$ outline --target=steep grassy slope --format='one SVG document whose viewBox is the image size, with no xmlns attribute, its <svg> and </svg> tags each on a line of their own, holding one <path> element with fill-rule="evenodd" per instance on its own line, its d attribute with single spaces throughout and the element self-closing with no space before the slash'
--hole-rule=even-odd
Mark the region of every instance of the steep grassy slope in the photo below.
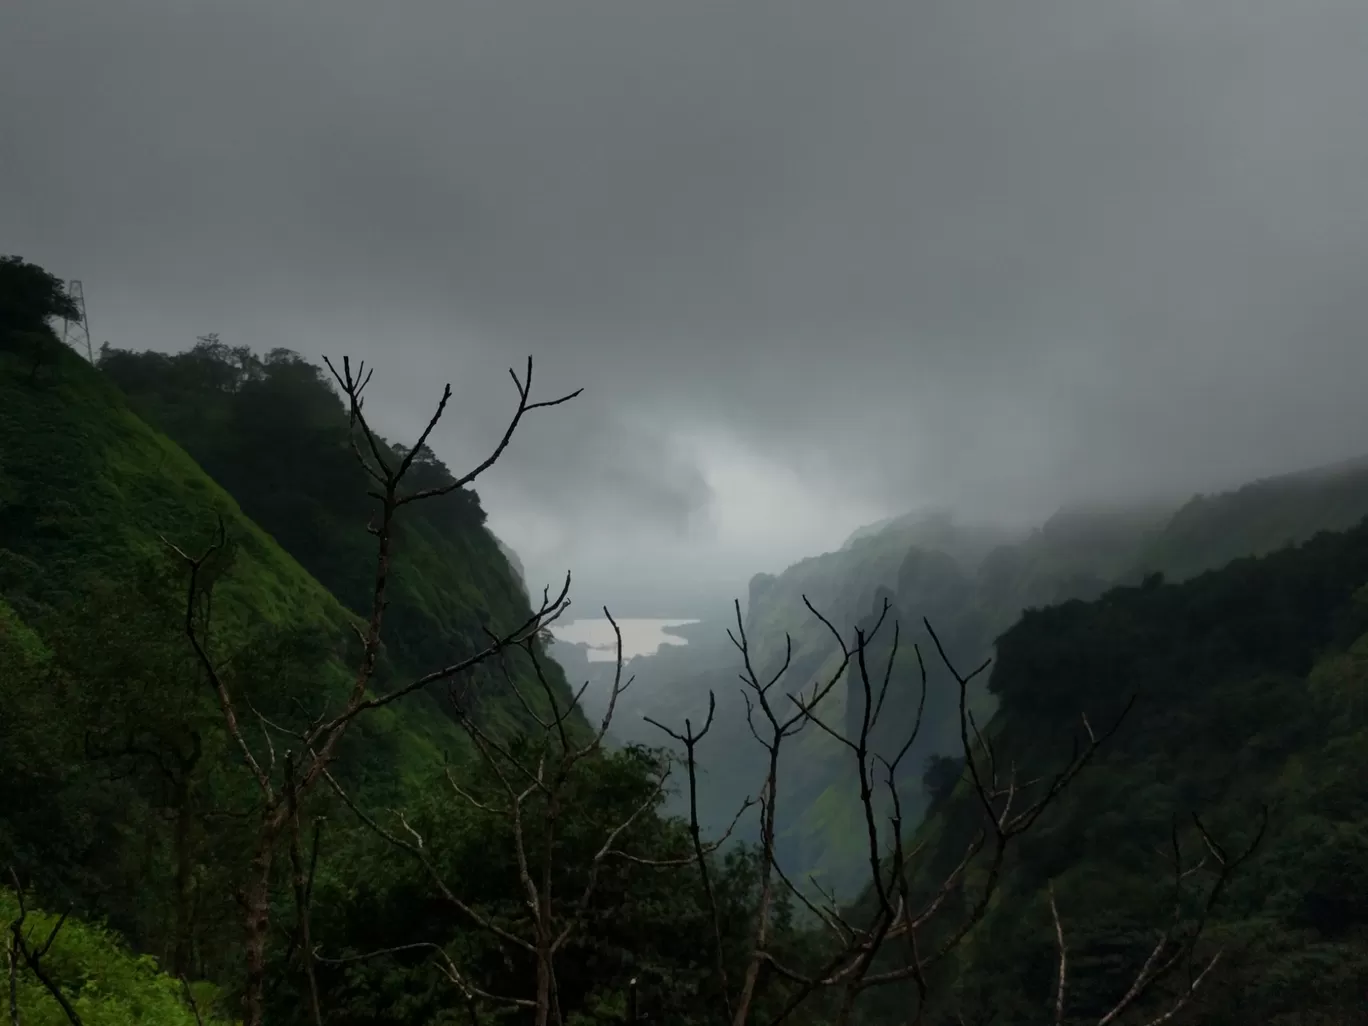
<svg viewBox="0 0 1368 1026">
<path fill-rule="evenodd" d="M 263 357 L 210 340 L 176 355 L 105 350 L 99 366 L 129 397 L 134 408 L 179 444 L 240 503 L 245 512 L 354 613 L 370 609 L 373 558 L 371 539 L 364 529 L 371 515 L 370 484 L 349 449 L 346 410 L 323 370 L 287 351 L 275 350 Z M 399 523 L 386 635 L 387 649 L 396 667 L 411 675 L 424 672 L 485 641 L 483 628 L 516 623 L 529 614 L 524 586 L 495 537 L 486 529 L 476 494 L 466 489 L 406 508 Z M 451 480 L 449 472 L 429 451 L 414 465 L 410 488 L 436 487 Z M 490 717 L 512 717 L 513 702 L 495 700 L 483 710 Z M 549 664 L 557 686 L 564 684 L 557 667 Z"/>
<path fill-rule="evenodd" d="M 86 1026 L 128 1026 L 149 1022 L 164 1026 L 219 1026 L 231 1021 L 214 1015 L 219 991 L 208 984 L 195 984 L 190 989 L 195 1008 L 186 999 L 182 982 L 162 972 L 152 958 L 134 955 L 119 936 L 98 925 L 68 918 L 61 926 L 50 949 L 42 959 L 43 968 Z M 66 1026 L 71 1022 L 42 983 L 28 971 L 22 971 L 16 978 L 15 1003 L 19 1021 L 29 1026 Z M 21 930 L 31 947 L 41 949 L 59 920 L 57 916 L 27 904 Z M 19 903 L 14 892 L 0 887 L 0 923 L 7 927 L 19 918 Z"/>
<path fill-rule="evenodd" d="M 102 582 L 132 582 L 150 573 L 175 575 L 164 539 L 195 552 L 213 537 L 216 515 L 224 518 L 233 553 L 232 564 L 215 586 L 217 632 L 244 642 L 265 632 L 307 632 L 315 635 L 334 653 L 322 662 L 316 688 L 323 692 L 344 682 L 350 616 L 340 603 L 240 509 L 236 501 L 177 446 L 138 417 L 112 382 L 55 342 L 50 365 L 30 384 L 23 361 L 11 354 L 0 354 L 0 506 L 0 591 L 19 616 L 37 628 L 57 610 L 72 605 Z M 411 736 L 408 744 L 395 746 L 410 766 L 437 757 L 436 743 L 454 741 L 455 731 L 432 732 L 430 716 L 408 715 L 401 729 L 388 713 L 375 722 L 379 734 L 402 729 Z"/>
<path fill-rule="evenodd" d="M 1165 866 L 1154 850 L 1164 848 L 1170 823 L 1199 812 L 1232 851 L 1251 834 L 1256 803 L 1267 802 L 1271 811 L 1265 846 L 1221 908 L 1205 956 L 1224 946 L 1224 973 L 1184 1021 L 1208 1024 L 1350 1022 L 1368 977 L 1368 805 L 1363 798 L 1368 760 L 1368 530 L 1368 521 L 1348 533 L 1319 535 L 1304 545 L 1258 559 L 1245 559 L 1179 584 L 1148 584 L 1029 613 L 1000 639 L 990 686 L 1002 705 L 987 729 L 1001 760 L 1015 760 L 1025 774 L 1066 758 L 1068 726 L 1081 711 L 1104 723 L 1132 693 L 1139 698 L 1133 713 L 1094 766 L 1009 860 L 1001 893 L 945 984 L 956 991 L 931 1021 L 952 1022 L 961 1009 L 975 1022 L 1011 1024 L 1039 1021 L 1053 982 L 1053 936 L 1042 893 L 1052 879 L 1070 928 L 1073 975 L 1071 1013 L 1091 1022 L 1124 991 L 1167 911 Z M 978 802 L 963 782 L 920 830 L 934 856 L 922 868 L 927 883 L 945 872 L 978 822 Z M 875 1021 L 903 1021 L 894 998 Z"/>
<path fill-rule="evenodd" d="M 184 637 L 185 572 L 164 541 L 199 552 L 222 516 L 229 547 L 206 571 L 213 580 L 211 647 L 248 718 L 254 712 L 288 727 L 312 717 L 347 686 L 356 656 L 355 615 L 299 563 L 178 445 L 140 418 L 114 383 L 50 337 L 31 332 L 24 348 L 0 347 L 0 778 L 0 865 L 13 864 L 46 901 L 106 920 L 136 946 L 199 976 L 226 980 L 236 971 L 238 924 L 230 896 L 238 886 L 254 793 L 236 752 L 226 743 L 220 715 Z M 397 627 L 383 657 L 379 687 L 471 648 L 483 624 L 495 628 L 526 616 L 526 604 L 479 518 L 474 496 L 454 495 L 443 511 L 452 519 L 401 524 Z M 419 693 L 357 719 L 341 751 L 337 772 L 365 802 L 382 807 L 415 794 L 448 760 L 472 756 L 464 735 L 444 711 L 443 697 Z M 330 510 L 320 498 L 302 535 L 279 508 L 282 534 L 294 542 L 326 537 L 310 554 L 342 593 L 365 578 L 371 561 L 364 509 Z M 266 489 L 288 504 L 294 497 L 286 485 L 310 468 L 336 466 L 301 444 Z M 265 473 L 297 443 L 280 427 L 239 452 Z M 513 696 L 492 691 L 478 708 L 488 727 L 499 728 L 523 717 Z M 264 720 L 247 719 L 249 739 L 264 761 L 270 749 Z M 429 456 L 420 469 L 429 484 L 446 472 Z"/>
</svg>

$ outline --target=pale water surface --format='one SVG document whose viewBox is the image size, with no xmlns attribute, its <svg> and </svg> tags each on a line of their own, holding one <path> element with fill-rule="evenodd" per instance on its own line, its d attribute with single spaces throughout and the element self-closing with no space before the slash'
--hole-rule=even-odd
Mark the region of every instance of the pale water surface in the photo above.
<svg viewBox="0 0 1368 1026">
<path fill-rule="evenodd" d="M 625 660 L 638 656 L 654 654 L 662 645 L 686 645 L 686 639 L 669 633 L 669 628 L 690 625 L 700 621 L 691 619 L 642 619 L 621 619 L 617 621 L 622 634 L 623 656 Z M 616 656 L 616 642 L 612 626 L 606 618 L 587 618 L 556 625 L 552 632 L 558 640 L 572 644 L 586 644 L 590 646 L 588 656 L 591 662 L 613 661 Z"/>
</svg>

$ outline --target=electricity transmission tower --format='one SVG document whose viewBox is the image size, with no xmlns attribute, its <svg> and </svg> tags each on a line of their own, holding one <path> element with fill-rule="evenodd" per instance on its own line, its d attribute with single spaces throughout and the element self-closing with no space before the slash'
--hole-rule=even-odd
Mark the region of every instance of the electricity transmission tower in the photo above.
<svg viewBox="0 0 1368 1026">
<path fill-rule="evenodd" d="M 83 346 L 89 362 L 94 363 L 93 350 L 89 331 L 88 318 L 82 282 L 78 280 L 71 280 L 67 285 L 67 293 L 73 304 L 77 317 L 64 319 L 63 326 L 62 341 L 79 351 Z"/>
</svg>

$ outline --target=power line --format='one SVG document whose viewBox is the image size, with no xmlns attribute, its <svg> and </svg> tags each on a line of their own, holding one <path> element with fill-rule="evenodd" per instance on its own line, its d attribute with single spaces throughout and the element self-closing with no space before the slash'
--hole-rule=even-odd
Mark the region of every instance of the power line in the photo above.
<svg viewBox="0 0 1368 1026">
<path fill-rule="evenodd" d="M 83 286 L 81 280 L 71 280 L 67 285 L 66 292 L 78 317 L 64 319 L 62 341 L 79 350 L 83 346 L 89 362 L 94 363 L 93 349 L 90 336 L 87 310 L 83 292 Z"/>
</svg>

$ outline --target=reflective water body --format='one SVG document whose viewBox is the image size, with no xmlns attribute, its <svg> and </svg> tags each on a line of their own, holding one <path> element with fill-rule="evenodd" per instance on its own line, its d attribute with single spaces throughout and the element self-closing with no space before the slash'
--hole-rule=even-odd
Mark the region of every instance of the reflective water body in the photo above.
<svg viewBox="0 0 1368 1026">
<path fill-rule="evenodd" d="M 686 645 L 686 639 L 669 633 L 670 628 L 693 624 L 700 621 L 690 619 L 620 619 L 617 626 L 621 629 L 624 660 L 655 653 L 663 644 Z M 589 657 L 590 662 L 611 661 L 616 657 L 616 641 L 611 623 L 606 618 L 588 618 L 558 624 L 552 629 L 556 639 L 572 644 L 586 644 L 590 646 Z"/>
</svg>

